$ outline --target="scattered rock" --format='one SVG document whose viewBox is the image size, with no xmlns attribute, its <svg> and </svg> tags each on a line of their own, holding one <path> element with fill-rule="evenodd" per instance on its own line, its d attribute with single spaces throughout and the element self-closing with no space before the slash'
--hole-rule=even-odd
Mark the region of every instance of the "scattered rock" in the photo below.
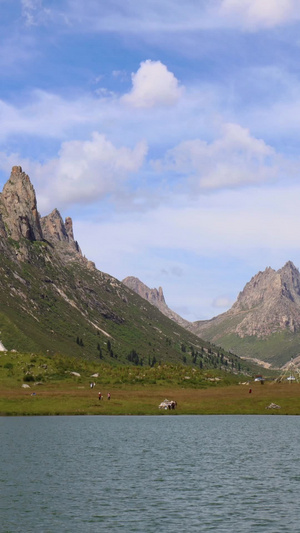
<svg viewBox="0 0 300 533">
<path fill-rule="evenodd" d="M 271 403 L 270 405 L 265 408 L 268 409 L 279 409 L 282 407 L 274 403 Z"/>
</svg>

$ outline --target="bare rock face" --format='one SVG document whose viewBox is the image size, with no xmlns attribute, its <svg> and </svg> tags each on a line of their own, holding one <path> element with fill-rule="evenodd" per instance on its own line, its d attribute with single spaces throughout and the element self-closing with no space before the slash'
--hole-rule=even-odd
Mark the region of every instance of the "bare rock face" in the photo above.
<svg viewBox="0 0 300 533">
<path fill-rule="evenodd" d="M 0 238 L 6 238 L 7 236 L 7 235 L 4 222 L 3 223 L 3 219 L 0 211 Z M 0 194 L 0 198 L 1 200 L 1 196 Z"/>
<path fill-rule="evenodd" d="M 50 214 L 46 216 L 41 218 L 41 225 L 43 233 L 43 237 L 50 242 L 64 241 L 69 242 L 69 237 L 64 224 L 61 216 L 58 210 L 54 209 Z"/>
<path fill-rule="evenodd" d="M 69 238 L 69 240 L 74 240 L 73 227 L 73 223 L 71 218 L 69 217 L 68 216 L 65 220 L 65 227 L 67 234 Z"/>
<path fill-rule="evenodd" d="M 72 219 L 69 216 L 64 223 L 62 218 L 58 210 L 54 209 L 49 215 L 41 218 L 41 223 L 44 239 L 52 244 L 63 260 L 69 262 L 75 259 L 85 263 L 87 267 L 91 269 L 95 268 L 94 264 L 86 259 L 83 255 L 77 241 L 74 240 Z"/>
<path fill-rule="evenodd" d="M 165 315 L 183 327 L 187 327 L 190 323 L 186 320 L 181 317 L 167 306 L 164 296 L 162 287 L 151 289 L 148 287 L 136 277 L 130 276 L 125 278 L 122 282 L 129 288 L 156 307 Z"/>
<path fill-rule="evenodd" d="M 147 300 L 154 305 L 159 308 L 161 304 L 166 305 L 164 297 L 162 288 L 160 286 L 158 290 L 156 288 L 152 289 L 148 287 L 142 282 L 138 278 L 131 276 L 124 278 L 123 282 L 124 284 L 138 294 L 143 298 Z"/>
<path fill-rule="evenodd" d="M 52 244 L 63 262 L 78 261 L 84 263 L 90 270 L 95 268 L 94 262 L 88 261 L 83 255 L 78 244 L 74 239 L 72 219 L 69 216 L 64 222 L 58 210 L 54 209 L 50 214 L 42 218 L 40 216 L 37 209 L 37 203 L 34 189 L 27 174 L 23 172 L 21 166 L 13 166 L 10 178 L 4 186 L 3 191 L 0 195 L 0 250 L 6 251 L 11 257 L 20 261 L 24 260 L 29 260 L 30 254 L 26 241 L 46 241 Z M 18 245 L 12 250 L 9 250 L 9 240 L 18 241 Z"/>
<path fill-rule="evenodd" d="M 195 322 L 191 329 L 199 335 L 211 339 L 210 332 L 213 331 L 213 340 L 218 341 L 218 330 L 223 337 L 227 334 L 234 334 L 241 338 L 252 336 L 262 339 L 281 331 L 288 330 L 293 333 L 300 330 L 300 272 L 290 260 L 281 270 L 276 271 L 269 267 L 255 275 L 247 284 L 230 310 L 208 321 Z"/>
<path fill-rule="evenodd" d="M 33 241 L 43 239 L 40 223 L 40 218 L 37 209 L 36 197 L 34 189 L 27 174 L 25 174 L 20 166 L 13 166 L 10 178 L 5 185 L 0 200 L 0 213 L 2 216 L 2 222 L 0 222 L 0 233 L 3 234 L 3 223 L 6 235 L 17 241 L 23 238 Z"/>
<path fill-rule="evenodd" d="M 59 211 L 55 208 L 49 215 L 45 216 L 40 219 L 43 235 L 44 239 L 54 244 L 60 242 L 74 243 L 73 225 L 71 217 L 67 217 L 64 223 Z"/>
</svg>

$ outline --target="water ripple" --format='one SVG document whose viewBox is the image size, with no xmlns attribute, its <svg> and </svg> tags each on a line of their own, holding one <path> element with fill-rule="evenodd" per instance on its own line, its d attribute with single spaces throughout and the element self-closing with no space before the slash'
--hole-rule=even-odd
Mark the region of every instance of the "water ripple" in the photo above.
<svg viewBox="0 0 300 533">
<path fill-rule="evenodd" d="M 190 532 L 246 533 L 254 531 L 268 533 L 299 532 L 297 496 L 299 492 L 300 470 L 300 450 L 299 439 L 300 417 L 267 416 L 99 417 L 34 417 L 2 419 L 0 461 L 1 515 L 2 531 L 8 533 L 29 532 L 97 532 L 104 528 L 112 532 L 172 533 L 177 530 Z"/>
</svg>

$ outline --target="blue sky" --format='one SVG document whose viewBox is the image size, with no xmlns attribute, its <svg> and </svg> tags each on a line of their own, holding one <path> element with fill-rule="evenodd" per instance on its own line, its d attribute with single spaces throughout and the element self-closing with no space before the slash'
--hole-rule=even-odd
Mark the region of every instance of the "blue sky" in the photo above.
<svg viewBox="0 0 300 533">
<path fill-rule="evenodd" d="M 300 132 L 300 0 L 142 0 L 0 0 L 0 60 L 1 78 L 0 101 L 0 189 L 8 178 L 12 165 L 21 165 L 35 186 L 40 214 L 45 215 L 57 206 L 63 217 L 73 217 L 75 235 L 86 257 L 95 261 L 98 268 L 120 279 L 130 275 L 137 276 L 150 287 L 162 286 L 168 306 L 189 320 L 210 318 L 228 309 L 251 277 L 268 266 L 278 269 L 289 259 L 300 266 Z"/>
</svg>

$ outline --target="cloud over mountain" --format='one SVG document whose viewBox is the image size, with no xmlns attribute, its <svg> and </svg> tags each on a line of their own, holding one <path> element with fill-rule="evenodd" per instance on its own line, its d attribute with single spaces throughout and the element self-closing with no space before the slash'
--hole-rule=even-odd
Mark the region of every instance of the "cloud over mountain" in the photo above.
<svg viewBox="0 0 300 533">
<path fill-rule="evenodd" d="M 159 61 L 145 60 L 147 61 L 142 62 L 137 72 L 132 74 L 132 88 L 131 92 L 123 96 L 122 101 L 131 105 L 134 107 L 142 107 L 149 108 L 157 106 L 170 106 L 175 104 L 181 96 L 183 92 L 183 88 L 179 84 L 173 73 L 168 70 L 166 66 Z"/>
</svg>

